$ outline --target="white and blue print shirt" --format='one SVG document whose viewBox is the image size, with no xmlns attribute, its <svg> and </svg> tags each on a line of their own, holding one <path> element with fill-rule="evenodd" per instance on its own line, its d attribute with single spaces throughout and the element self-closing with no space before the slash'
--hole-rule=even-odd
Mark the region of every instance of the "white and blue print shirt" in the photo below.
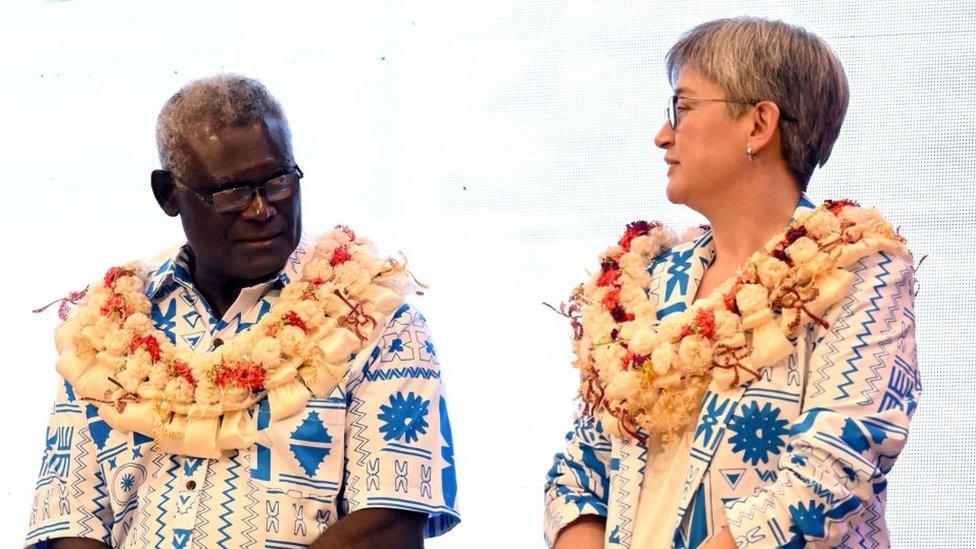
<svg viewBox="0 0 976 549">
<path fill-rule="evenodd" d="M 446 532 L 459 522 L 452 438 L 438 360 L 423 314 L 405 303 L 393 315 L 362 369 L 350 372 L 327 398 L 311 399 L 299 415 L 271 424 L 267 399 L 251 409 L 260 437 L 251 447 L 214 460 L 154 452 L 152 439 L 139 433 L 121 433 L 110 428 L 98 415 L 95 406 L 76 397 L 69 382 L 62 382 L 50 419 L 42 463 L 32 507 L 26 546 L 48 547 L 50 538 L 77 537 L 97 539 L 115 548 L 294 548 L 307 546 L 344 515 L 363 508 L 393 508 L 428 514 L 425 533 L 429 538 Z M 309 244 L 302 241 L 276 279 L 245 290 L 222 318 L 216 318 L 192 283 L 183 249 L 152 272 L 146 292 L 152 303 L 152 320 L 176 345 L 209 350 L 258 322 L 271 308 L 284 285 L 299 273 Z"/>
<path fill-rule="evenodd" d="M 854 282 L 848 296 L 825 312 L 828 329 L 816 324 L 796 335 L 793 353 L 776 365 L 760 370 L 761 378 L 730 391 L 706 393 L 697 422 L 679 504 L 670 516 L 659 517 L 657 527 L 674 531 L 673 546 L 679 548 L 697 548 L 727 525 L 739 548 L 808 547 L 888 548 L 889 543 L 884 514 L 888 474 L 907 439 L 908 426 L 921 389 L 916 362 L 913 303 L 913 266 L 902 259 L 880 251 L 851 266 Z M 648 449 L 638 442 L 604 434 L 600 422 L 578 414 L 564 451 L 556 455 L 546 481 L 545 539 L 551 545 L 561 529 L 583 514 L 605 516 L 607 548 L 630 548 Z M 649 297 L 656 302 L 658 320 L 689 307 L 705 271 L 715 256 L 711 232 L 662 253 L 648 268 L 652 278 Z M 799 208 L 814 207 L 805 197 Z"/>
</svg>

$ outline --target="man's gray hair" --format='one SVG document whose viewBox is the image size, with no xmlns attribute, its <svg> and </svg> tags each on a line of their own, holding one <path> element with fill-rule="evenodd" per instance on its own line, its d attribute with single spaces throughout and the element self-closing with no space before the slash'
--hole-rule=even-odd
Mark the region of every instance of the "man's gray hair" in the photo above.
<svg viewBox="0 0 976 549">
<path fill-rule="evenodd" d="M 835 54 L 823 40 L 805 29 L 781 22 L 749 17 L 708 21 L 685 33 L 667 53 L 665 64 L 670 81 L 674 86 L 683 67 L 692 68 L 721 87 L 727 94 L 728 98 L 752 103 L 767 100 L 777 104 L 781 111 L 782 153 L 804 192 L 815 168 L 825 163 L 839 134 L 849 102 L 849 87 L 843 67 Z M 740 116 L 749 106 L 742 104 L 728 103 L 732 116 Z M 796 120 L 784 120 L 784 115 Z"/>
<path fill-rule="evenodd" d="M 284 133 L 286 159 L 293 164 L 290 129 L 281 106 L 264 85 L 254 79 L 234 74 L 220 74 L 191 82 L 173 95 L 164 105 L 157 119 L 156 132 L 157 147 L 162 168 L 169 171 L 178 177 L 184 174 L 190 161 L 186 137 L 192 126 L 202 122 L 212 123 L 219 127 L 243 127 L 264 119 L 276 119 L 280 121 L 281 129 Z"/>
</svg>

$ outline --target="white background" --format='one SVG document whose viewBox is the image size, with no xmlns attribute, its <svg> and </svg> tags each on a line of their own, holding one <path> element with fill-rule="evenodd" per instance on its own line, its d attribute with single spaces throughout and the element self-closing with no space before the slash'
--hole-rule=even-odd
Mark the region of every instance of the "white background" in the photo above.
<svg viewBox="0 0 976 549">
<path fill-rule="evenodd" d="M 569 423 L 575 386 L 567 325 L 540 302 L 557 302 L 595 266 L 595 257 L 632 219 L 657 219 L 681 227 L 702 221 L 664 200 L 665 167 L 652 142 L 671 92 L 663 73 L 663 55 L 681 32 L 707 19 L 745 14 L 782 18 L 820 33 L 838 51 L 850 78 L 852 99 L 846 123 L 829 164 L 810 183 L 813 201 L 847 197 L 880 207 L 909 240 L 917 258 L 929 255 L 919 273 L 918 338 L 924 391 L 907 447 L 890 477 L 888 520 L 896 547 L 969 547 L 974 538 L 976 414 L 973 375 L 974 230 L 976 11 L 972 2 L 862 2 L 484 1 L 295 3 L 123 2 L 7 2 L 0 6 L 0 207 L 4 303 L 0 324 L 4 381 L 0 407 L 5 437 L 0 490 L 0 546 L 15 547 L 26 529 L 47 414 L 56 387 L 51 340 L 56 314 L 32 315 L 29 310 L 86 284 L 117 262 L 150 255 L 181 240 L 179 223 L 159 212 L 149 190 L 149 173 L 157 164 L 153 134 L 155 116 L 168 96 L 190 79 L 228 70 L 258 77 L 280 98 L 291 121 L 297 159 L 307 175 L 303 183 L 305 223 L 314 233 L 345 222 L 391 251 L 404 250 L 413 271 L 433 289 L 416 302 L 430 319 L 448 383 L 464 522 L 430 547 L 541 547 L 542 479 Z"/>
</svg>

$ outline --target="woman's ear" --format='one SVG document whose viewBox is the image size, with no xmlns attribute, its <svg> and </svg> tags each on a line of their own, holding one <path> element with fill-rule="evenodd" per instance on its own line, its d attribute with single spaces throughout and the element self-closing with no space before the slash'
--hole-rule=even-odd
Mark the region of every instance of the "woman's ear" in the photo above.
<svg viewBox="0 0 976 549">
<path fill-rule="evenodd" d="M 772 144 L 778 130 L 781 113 L 777 104 L 771 101 L 761 101 L 755 105 L 755 109 L 751 117 L 753 123 L 748 140 L 747 146 L 754 154 L 758 154 Z"/>
</svg>

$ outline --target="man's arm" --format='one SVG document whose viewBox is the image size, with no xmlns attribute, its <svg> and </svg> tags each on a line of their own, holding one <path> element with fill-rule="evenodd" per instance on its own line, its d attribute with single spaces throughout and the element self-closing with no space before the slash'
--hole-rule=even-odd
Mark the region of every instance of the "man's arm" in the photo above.
<svg viewBox="0 0 976 549">
<path fill-rule="evenodd" d="M 345 436 L 346 457 L 341 504 L 347 515 L 325 532 L 326 536 L 339 535 L 348 528 L 357 535 L 371 535 L 369 528 L 379 528 L 376 547 L 384 547 L 382 540 L 395 539 L 406 547 L 421 547 L 423 537 L 433 537 L 448 531 L 459 522 L 453 441 L 439 362 L 423 316 L 411 306 L 404 304 L 395 313 L 360 371 L 351 373 L 346 395 L 347 405 Z"/>
<path fill-rule="evenodd" d="M 831 546 L 838 545 L 877 497 L 887 488 L 887 475 L 906 441 L 910 417 L 915 410 L 919 390 L 914 331 L 912 266 L 901 259 L 881 252 L 860 260 L 853 268 L 857 280 L 849 296 L 826 314 L 830 329 L 812 333 L 817 347 L 811 353 L 801 414 L 790 427 L 786 450 L 779 458 L 777 479 L 752 496 L 730 502 L 725 510 L 732 535 L 738 544 L 753 547 L 804 546 L 807 542 Z M 862 533 L 874 539 L 875 532 Z M 885 540 L 888 533 L 878 532 Z"/>
<path fill-rule="evenodd" d="M 45 449 L 36 489 L 25 545 L 45 549 L 51 547 L 83 548 L 106 547 L 102 540 L 109 540 L 113 512 L 96 458 L 97 450 L 93 442 L 86 413 L 86 403 L 77 399 L 70 384 L 60 379 L 59 391 L 50 418 L 45 439 Z"/>
<path fill-rule="evenodd" d="M 369 508 L 356 511 L 344 517 L 328 529 L 311 545 L 309 549 L 327 549 L 340 547 L 346 549 L 419 549 L 423 547 L 423 532 L 427 515 L 423 514 L 395 509 Z"/>
</svg>

